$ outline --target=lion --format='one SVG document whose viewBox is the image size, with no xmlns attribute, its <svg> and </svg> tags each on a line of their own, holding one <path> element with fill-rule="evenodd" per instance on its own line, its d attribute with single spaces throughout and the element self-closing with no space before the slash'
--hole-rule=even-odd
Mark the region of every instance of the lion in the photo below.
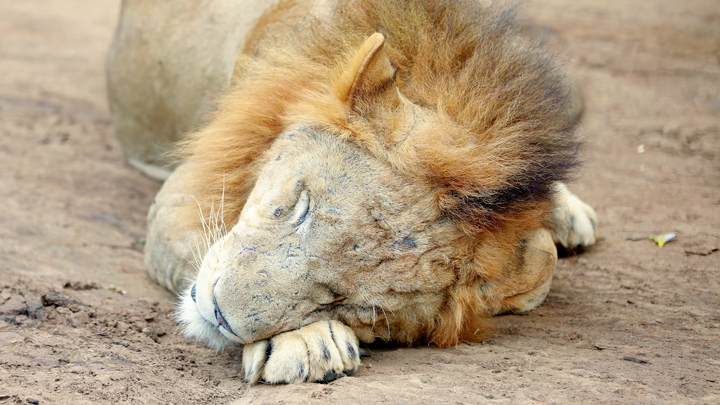
<svg viewBox="0 0 720 405">
<path fill-rule="evenodd" d="M 216 349 L 242 344 L 245 381 L 273 383 L 327 382 L 352 373 L 360 366 L 360 342 L 389 341 L 406 345 L 429 343 L 444 348 L 464 341 L 477 342 L 488 335 L 488 318 L 505 312 L 524 313 L 540 305 L 548 294 L 557 258 L 557 244 L 571 251 L 591 246 L 597 239 L 596 212 L 570 192 L 564 184 L 578 166 L 577 114 L 573 112 L 571 92 L 561 64 L 518 29 L 512 10 L 476 1 L 384 0 L 330 0 L 322 2 L 282 0 L 266 10 L 252 30 L 240 36 L 230 23 L 226 39 L 197 38 L 196 43 L 224 43 L 221 52 L 238 51 L 231 73 L 225 62 L 223 69 L 227 87 L 216 105 L 196 91 L 173 112 L 199 127 L 178 143 L 182 164 L 168 177 L 149 210 L 145 262 L 150 278 L 181 296 L 177 315 L 186 335 Z M 154 126 L 180 124 L 163 122 L 168 112 L 142 111 L 133 118 L 113 106 L 114 122 L 160 119 Z M 118 54 L 129 55 L 126 42 L 117 36 L 109 57 L 109 83 L 121 75 Z M 217 1 L 205 10 L 232 10 L 235 2 Z M 205 18 L 207 13 L 188 13 L 182 18 Z M 190 76 L 201 62 L 195 61 L 185 74 Z M 158 83 L 156 69 L 147 80 Z M 202 111 L 217 108 L 205 119 Z"/>
</svg>

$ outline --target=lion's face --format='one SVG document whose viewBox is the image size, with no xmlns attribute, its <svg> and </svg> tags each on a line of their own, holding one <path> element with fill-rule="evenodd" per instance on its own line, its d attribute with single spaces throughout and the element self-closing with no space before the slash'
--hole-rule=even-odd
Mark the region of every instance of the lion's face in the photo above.
<svg viewBox="0 0 720 405">
<path fill-rule="evenodd" d="M 216 347 L 223 347 L 228 340 L 246 344 L 323 319 L 337 319 L 351 326 L 368 340 L 374 335 L 389 337 L 395 324 L 400 322 L 405 333 L 437 313 L 444 299 L 444 290 L 457 279 L 452 264 L 454 254 L 452 247 L 461 234 L 449 220 L 441 216 L 430 187 L 409 181 L 365 150 L 333 134 L 309 127 L 300 127 L 284 132 L 267 152 L 255 186 L 235 226 L 212 246 L 204 258 L 196 280 L 183 296 L 181 315 L 187 333 Z"/>
</svg>

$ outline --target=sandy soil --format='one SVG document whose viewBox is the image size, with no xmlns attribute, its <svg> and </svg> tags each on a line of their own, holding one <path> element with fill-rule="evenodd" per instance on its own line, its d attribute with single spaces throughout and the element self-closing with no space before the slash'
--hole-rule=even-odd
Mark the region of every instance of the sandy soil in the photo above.
<svg viewBox="0 0 720 405">
<path fill-rule="evenodd" d="M 354 376 L 325 385 L 247 387 L 241 380 L 239 349 L 216 353 L 178 336 L 171 315 L 175 298 L 147 280 L 142 267 L 142 255 L 146 209 L 160 186 L 127 166 L 109 124 L 104 85 L 103 58 L 113 30 L 119 4 L 118 0 L 0 1 L 0 318 L 0 403 L 48 403 L 363 403 L 630 403 L 635 404 L 720 403 L 720 171 L 720 5 L 714 0 L 651 0 L 640 2 L 621 0 L 530 0 L 523 11 L 566 57 L 580 82 L 587 102 L 582 132 L 587 141 L 585 174 L 570 187 L 599 211 L 602 239 L 589 253 L 561 260 L 550 296 L 542 307 L 527 316 L 500 316 L 498 335 L 487 342 L 442 350 L 430 347 L 376 349 Z M 661 249 L 648 240 L 630 240 L 662 232 L 677 232 L 677 238 Z"/>
</svg>

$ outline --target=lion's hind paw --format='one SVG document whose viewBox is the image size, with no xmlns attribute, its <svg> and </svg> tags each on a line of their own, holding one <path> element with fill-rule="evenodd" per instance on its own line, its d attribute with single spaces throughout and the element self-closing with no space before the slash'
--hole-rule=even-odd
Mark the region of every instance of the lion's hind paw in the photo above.
<svg viewBox="0 0 720 405">
<path fill-rule="evenodd" d="M 268 340 L 259 341 L 245 346 L 243 352 L 243 364 L 246 382 L 255 383 L 261 381 L 271 384 L 314 382 L 329 382 L 346 375 L 352 375 L 360 364 L 359 340 L 351 329 L 338 321 L 325 321 L 314 323 L 293 331 L 281 333 Z"/>
<path fill-rule="evenodd" d="M 558 199 L 555 212 L 553 216 L 553 238 L 555 243 L 562 246 L 569 251 L 573 251 L 594 245 L 598 237 L 597 222 L 598 224 L 597 215 L 594 209 L 569 191 L 564 184 L 558 183 Z"/>
</svg>

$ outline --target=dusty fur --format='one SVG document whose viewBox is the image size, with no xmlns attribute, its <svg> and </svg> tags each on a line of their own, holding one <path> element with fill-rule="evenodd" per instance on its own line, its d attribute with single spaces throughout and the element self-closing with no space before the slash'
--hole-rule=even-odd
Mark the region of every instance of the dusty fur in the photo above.
<svg viewBox="0 0 720 405">
<path fill-rule="evenodd" d="M 281 132 L 299 122 L 308 122 L 366 148 L 377 157 L 390 163 L 397 171 L 435 191 L 437 205 L 468 237 L 460 248 L 468 254 L 458 270 L 458 284 L 447 293 L 445 310 L 427 327 L 424 338 L 444 347 L 477 335 L 489 303 L 479 302 L 478 286 L 491 282 L 510 292 L 513 288 L 504 284 L 502 264 L 515 261 L 522 234 L 540 226 L 552 208 L 553 184 L 566 178 L 575 165 L 577 146 L 567 111 L 569 93 L 558 65 L 535 45 L 518 39 L 512 10 L 484 6 L 475 1 L 408 1 L 342 0 L 333 8 L 333 17 L 323 21 L 304 18 L 295 28 L 273 36 L 264 30 L 274 22 L 268 16 L 238 59 L 232 86 L 211 123 L 183 144 L 181 154 L 194 165 L 193 173 L 186 187 L 206 210 L 225 192 L 224 223 L 235 224 L 255 181 L 262 155 Z M 431 125 L 412 126 L 412 135 L 399 117 L 398 104 L 380 101 L 373 92 L 351 95 L 354 76 L 346 74 L 363 62 L 354 56 L 367 38 L 378 31 L 385 37 L 384 49 L 396 71 L 393 84 L 408 101 L 432 113 Z M 198 227 L 196 206 L 189 206 L 182 226 Z M 293 1 L 284 1 L 278 8 L 280 14 L 293 7 Z"/>
</svg>

